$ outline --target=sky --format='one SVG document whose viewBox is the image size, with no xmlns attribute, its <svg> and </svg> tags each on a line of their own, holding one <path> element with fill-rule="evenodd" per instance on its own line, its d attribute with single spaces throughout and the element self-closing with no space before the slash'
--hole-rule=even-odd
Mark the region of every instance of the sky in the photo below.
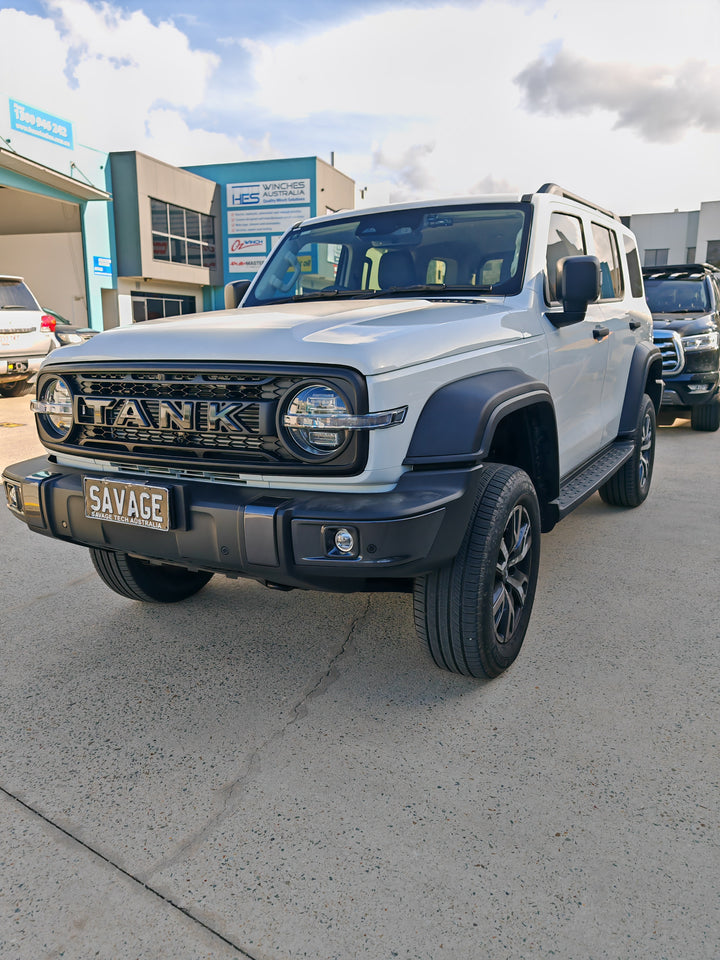
<svg viewBox="0 0 720 960">
<path fill-rule="evenodd" d="M 702 201 L 720 200 L 720 0 L 457 0 L 441 3 L 424 0 L 191 0 L 20 0 L 0 8 L 0 93 L 72 121 L 77 142 L 102 150 L 138 150 L 176 165 L 317 155 L 353 178 L 365 194 L 358 204 L 497 192 L 531 192 L 550 180 L 621 214 L 697 209 Z"/>
</svg>

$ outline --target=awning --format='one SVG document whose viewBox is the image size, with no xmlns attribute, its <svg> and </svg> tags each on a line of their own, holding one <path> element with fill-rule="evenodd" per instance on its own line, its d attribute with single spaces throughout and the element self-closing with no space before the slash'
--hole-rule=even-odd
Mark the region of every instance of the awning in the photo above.
<svg viewBox="0 0 720 960">
<path fill-rule="evenodd" d="M 79 200 L 100 200 L 107 201 L 111 200 L 111 195 L 105 191 L 61 173 L 11 151 L 0 147 L 0 168 L 6 169 L 27 178 L 64 193 Z"/>
</svg>

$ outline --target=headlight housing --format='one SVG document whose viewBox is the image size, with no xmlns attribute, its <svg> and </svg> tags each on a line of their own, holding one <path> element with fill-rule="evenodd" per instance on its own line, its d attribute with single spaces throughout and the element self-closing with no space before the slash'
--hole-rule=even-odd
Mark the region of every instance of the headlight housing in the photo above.
<svg viewBox="0 0 720 960">
<path fill-rule="evenodd" d="M 61 441 L 67 439 L 74 427 L 73 414 L 72 391 L 66 380 L 60 376 L 52 375 L 47 377 L 42 381 L 37 400 L 31 402 L 31 410 L 38 416 L 44 432 L 55 440 Z"/>
<path fill-rule="evenodd" d="M 710 331 L 699 335 L 685 336 L 681 337 L 684 350 L 686 352 L 705 350 L 717 350 L 720 342 L 720 336 L 717 331 Z"/>
<path fill-rule="evenodd" d="M 284 437 L 289 441 L 294 453 L 299 453 L 303 458 L 328 459 L 340 453 L 348 443 L 350 436 L 349 430 L 342 427 L 342 420 L 351 416 L 351 407 L 348 398 L 335 387 L 324 383 L 314 382 L 302 384 L 294 390 L 284 405 L 281 421 Z"/>
</svg>

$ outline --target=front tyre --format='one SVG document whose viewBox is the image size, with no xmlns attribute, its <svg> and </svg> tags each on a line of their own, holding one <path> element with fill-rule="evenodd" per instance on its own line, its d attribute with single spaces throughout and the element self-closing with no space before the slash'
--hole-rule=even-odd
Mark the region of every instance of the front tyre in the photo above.
<svg viewBox="0 0 720 960">
<path fill-rule="evenodd" d="M 414 608 L 416 631 L 438 666 L 449 671 L 479 678 L 495 678 L 517 658 L 523 642 L 531 614 L 538 573 L 540 549 L 540 516 L 536 492 L 528 475 L 516 467 L 489 463 L 483 471 L 471 521 L 457 556 L 446 566 L 417 578 L 414 591 Z"/>
<path fill-rule="evenodd" d="M 634 449 L 631 457 L 599 490 L 601 498 L 610 505 L 635 508 L 644 502 L 649 493 L 652 476 L 657 429 L 655 407 L 649 395 L 644 395 L 638 415 L 636 427 L 633 435 Z"/>
<path fill-rule="evenodd" d="M 123 597 L 140 601 L 162 603 L 171 603 L 181 601 L 193 595 L 203 588 L 212 577 L 211 573 L 189 570 L 167 564 L 153 564 L 126 554 L 98 548 L 90 548 L 91 558 L 96 571 L 106 585 Z"/>
</svg>

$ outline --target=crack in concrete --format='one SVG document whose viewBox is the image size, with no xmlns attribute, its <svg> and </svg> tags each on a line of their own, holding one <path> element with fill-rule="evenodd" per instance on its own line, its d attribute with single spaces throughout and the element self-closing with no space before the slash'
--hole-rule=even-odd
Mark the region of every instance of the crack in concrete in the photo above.
<svg viewBox="0 0 720 960">
<path fill-rule="evenodd" d="M 55 822 L 36 808 L 27 803 L 0 785 L 0 793 L 16 803 L 28 812 L 62 834 L 119 873 L 126 877 L 173 909 L 181 913 L 194 923 L 233 949 L 237 951 L 239 955 L 247 960 L 259 960 L 195 915 L 191 911 L 129 871 L 125 869 L 89 844 Z"/>
<path fill-rule="evenodd" d="M 271 745 L 282 740 L 289 729 L 308 715 L 308 703 L 324 694 L 327 690 L 341 676 L 335 666 L 347 653 L 358 625 L 366 618 L 371 600 L 369 595 L 362 610 L 353 617 L 345 637 L 336 652 L 330 659 L 326 670 L 292 708 L 292 714 L 279 729 L 270 734 L 263 742 L 254 748 L 244 764 L 244 772 L 222 790 L 224 798 L 221 810 L 194 835 L 188 838 L 173 854 L 157 863 L 148 874 L 148 878 L 154 876 L 185 859 L 189 852 L 201 843 L 226 820 L 231 816 L 235 809 L 238 796 L 242 795 L 253 776 L 259 772 L 261 765 L 261 760 Z"/>
</svg>

